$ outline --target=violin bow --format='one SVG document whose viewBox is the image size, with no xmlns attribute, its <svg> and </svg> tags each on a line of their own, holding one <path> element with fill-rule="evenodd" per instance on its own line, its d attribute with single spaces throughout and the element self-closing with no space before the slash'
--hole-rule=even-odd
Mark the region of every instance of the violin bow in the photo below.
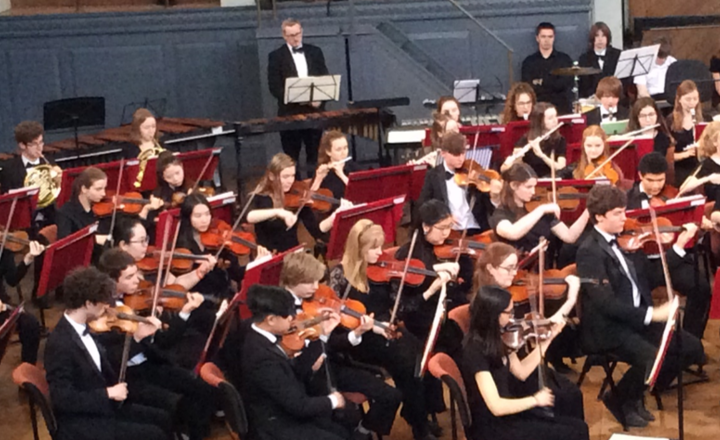
<svg viewBox="0 0 720 440">
<path fill-rule="evenodd" d="M 667 261 L 663 247 L 655 210 L 651 207 L 649 207 L 649 211 L 656 241 L 657 241 L 660 253 L 660 257 L 663 269 L 663 273 L 665 278 L 668 300 L 672 301 L 674 294 L 673 290 L 669 271 Z"/>
<path fill-rule="evenodd" d="M 217 312 L 216 311 L 214 322 L 198 361 L 194 369 L 194 374 L 196 377 L 199 375 L 200 369 L 205 362 L 206 361 L 210 346 L 215 335 L 220 321 L 225 315 L 226 312 L 235 304 L 240 301 L 235 299 L 239 297 L 240 293 L 238 292 L 232 300 L 230 306 L 226 300 L 223 300 Z M 219 346 L 222 347 L 222 345 L 229 329 L 231 323 L 228 323 L 225 331 L 221 339 Z"/>
<path fill-rule="evenodd" d="M 544 284 L 543 275 L 545 259 L 545 251 L 547 244 L 545 237 L 541 237 L 539 243 L 538 272 L 538 284 L 537 291 L 533 294 L 537 297 L 529 300 L 531 311 L 531 318 L 534 329 L 537 348 L 539 352 L 540 358 L 538 366 L 538 381 L 540 390 L 546 387 L 545 354 L 543 351 L 539 335 L 539 320 L 544 312 L 543 290 Z M 552 410 L 546 407 L 545 411 L 552 415 Z M 532 289 L 528 291 L 529 297 Z M 535 301 L 537 298 L 537 304 Z"/>
<path fill-rule="evenodd" d="M 122 383 L 125 382 L 128 361 L 130 348 L 133 335 L 128 331 L 125 336 L 122 355 L 120 368 L 119 371 L 118 383 Z"/>
<path fill-rule="evenodd" d="M 179 219 L 174 236 L 168 261 L 163 282 L 162 281 L 162 286 L 166 286 L 168 283 L 173 257 L 175 253 L 177 240 L 178 240 L 182 219 Z"/>
<path fill-rule="evenodd" d="M 660 124 L 655 124 L 655 125 L 646 127 L 627 134 L 630 138 L 630 139 L 599 165 L 590 173 L 584 179 L 589 179 L 603 169 L 604 166 L 609 163 L 620 153 L 635 141 L 640 134 L 651 129 L 654 129 L 660 126 Z"/>
<path fill-rule="evenodd" d="M 113 209 L 112 213 L 108 239 L 112 247 L 114 245 L 113 232 L 116 220 L 117 211 L 117 207 L 119 203 L 121 185 L 125 162 L 124 158 L 120 160 L 120 165 L 118 175 L 118 179 L 116 187 L 116 191 L 115 196 L 113 200 Z"/>
<path fill-rule="evenodd" d="M 328 392 L 331 393 L 337 392 L 337 388 L 334 386 L 329 365 L 329 361 L 327 356 L 326 347 L 326 343 L 322 340 L 320 340 L 320 344 L 322 349 L 322 353 L 325 358 L 323 362 L 325 371 L 326 379 L 326 384 L 328 388 Z"/>
<path fill-rule="evenodd" d="M 554 164 L 550 167 L 551 169 L 551 180 L 552 196 L 552 200 L 554 204 L 557 204 L 557 200 L 556 177 L 556 170 L 554 165 L 555 163 L 555 151 L 551 149 L 551 162 Z"/>
<path fill-rule="evenodd" d="M 211 150 L 211 154 L 210 154 L 201 171 L 197 178 L 195 183 L 189 192 L 190 193 L 194 193 L 197 189 L 202 178 L 210 164 L 211 163 L 214 156 L 214 154 Z"/>
<path fill-rule="evenodd" d="M 244 216 L 245 216 L 256 194 L 255 192 L 251 192 L 249 198 L 246 202 L 240 214 L 233 225 L 231 232 L 231 234 L 237 229 Z M 221 253 L 224 249 L 226 244 L 226 240 L 223 240 L 222 244 L 218 250 L 215 255 L 216 260 L 218 259 Z"/>
<path fill-rule="evenodd" d="M 405 283 L 406 277 L 413 254 L 418 235 L 418 229 L 416 229 L 413 234 L 411 241 L 408 255 L 406 259 L 403 272 L 401 278 L 396 298 L 391 315 L 389 323 L 392 324 L 396 321 L 395 320 L 399 306 L 400 301 Z"/>
<path fill-rule="evenodd" d="M 14 216 L 14 213 L 18 199 L 18 197 L 13 198 L 13 199 L 6 224 L 5 230 L 3 232 L 2 241 L 0 244 L 0 258 L 1 258 L 5 248 L 6 247 L 7 237 L 8 236 L 12 220 Z"/>
<path fill-rule="evenodd" d="M 536 141 L 540 143 L 547 139 L 547 138 L 564 125 L 564 122 L 560 122 L 557 126 L 550 130 L 546 133 L 538 138 L 532 140 L 528 142 L 525 146 L 521 148 L 521 150 L 511 156 L 513 162 L 518 159 L 523 157 L 532 147 L 532 143 Z"/>
<path fill-rule="evenodd" d="M 151 312 L 151 317 L 156 317 L 157 312 L 157 308 L 159 300 L 159 295 L 161 288 L 161 281 L 163 270 L 163 266 L 166 250 L 167 243 L 169 238 L 170 222 L 171 218 L 169 215 L 166 221 L 165 229 L 163 235 L 163 239 L 158 269 L 158 277 L 157 275 L 155 290 L 153 294 L 153 300 Z"/>
<path fill-rule="evenodd" d="M 421 378 L 425 373 L 427 369 L 427 364 L 439 336 L 439 330 L 444 318 L 446 310 L 445 303 L 447 295 L 447 283 L 443 283 L 438 299 L 438 302 L 433 320 L 423 353 L 419 367 L 419 369 L 416 374 L 416 377 Z"/>
<path fill-rule="evenodd" d="M 672 199 L 676 199 L 683 195 L 686 191 L 687 185 L 690 180 L 690 179 L 695 178 L 701 169 L 703 164 L 703 161 L 701 161 L 691 175 L 686 178 L 680 186 L 679 190 L 678 188 L 678 194 Z"/>
</svg>

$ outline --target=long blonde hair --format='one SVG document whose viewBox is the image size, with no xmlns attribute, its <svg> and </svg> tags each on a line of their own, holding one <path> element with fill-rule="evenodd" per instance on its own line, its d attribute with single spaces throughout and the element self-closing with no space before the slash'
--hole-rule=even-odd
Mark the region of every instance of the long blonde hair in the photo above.
<svg viewBox="0 0 720 440">
<path fill-rule="evenodd" d="M 273 201 L 273 208 L 284 208 L 284 196 L 280 179 L 280 174 L 283 170 L 296 165 L 291 157 L 284 153 L 277 153 L 271 160 L 267 167 L 266 171 L 253 192 L 253 193 L 263 195 L 270 196 Z"/>
<path fill-rule="evenodd" d="M 584 130 L 581 145 L 581 156 L 576 167 L 573 171 L 573 177 L 576 179 L 585 179 L 585 169 L 591 162 L 587 156 L 584 146 L 587 138 L 592 136 L 601 138 L 604 144 L 603 157 L 607 159 L 610 155 L 610 150 L 607 135 L 599 125 L 593 125 L 588 127 Z M 610 162 L 616 172 L 618 169 L 614 162 Z M 596 167 L 600 163 L 594 164 Z"/>
<path fill-rule="evenodd" d="M 365 293 L 369 292 L 369 283 L 367 277 L 367 268 L 368 264 L 365 256 L 369 249 L 380 247 L 384 244 L 385 236 L 382 227 L 367 219 L 361 219 L 352 227 L 348 235 L 343 256 L 341 262 L 345 278 L 357 290 Z"/>
<path fill-rule="evenodd" d="M 702 158 L 711 156 L 717 152 L 716 144 L 720 135 L 720 121 L 713 121 L 706 126 L 699 141 L 699 156 Z"/>
</svg>

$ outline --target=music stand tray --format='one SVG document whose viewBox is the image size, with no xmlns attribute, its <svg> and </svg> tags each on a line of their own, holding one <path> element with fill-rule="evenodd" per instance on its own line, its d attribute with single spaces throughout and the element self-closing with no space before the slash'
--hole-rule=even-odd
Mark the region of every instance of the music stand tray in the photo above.
<svg viewBox="0 0 720 440">
<path fill-rule="evenodd" d="M 455 80 L 453 86 L 453 97 L 460 103 L 470 103 L 474 104 L 478 102 L 480 79 L 469 79 L 467 80 Z"/>
<path fill-rule="evenodd" d="M 340 97 L 340 91 L 341 75 L 327 75 L 325 76 L 320 76 L 297 78 L 299 77 L 287 78 L 285 83 L 284 104 L 306 104 L 319 101 L 338 101 Z"/>
<path fill-rule="evenodd" d="M 660 45 L 649 46 L 626 50 L 622 51 L 619 57 L 614 76 L 620 79 L 644 75 L 648 74 L 655 63 Z"/>
<path fill-rule="evenodd" d="M 6 194 L 0 195 L 0 225 L 3 225 L 7 230 L 28 229 L 32 226 L 33 214 L 37 205 L 37 198 L 39 191 L 37 187 L 29 187 L 27 188 L 21 188 L 13 190 Z M 17 200 L 14 212 L 10 224 L 6 224 L 9 217 L 12 204 L 15 199 Z"/>
<path fill-rule="evenodd" d="M 77 98 L 70 98 L 47 102 L 43 104 L 43 125 L 45 131 L 49 131 L 65 129 L 73 129 L 76 147 L 78 147 L 78 129 L 81 127 L 104 127 L 105 123 L 105 97 L 79 97 Z"/>
</svg>

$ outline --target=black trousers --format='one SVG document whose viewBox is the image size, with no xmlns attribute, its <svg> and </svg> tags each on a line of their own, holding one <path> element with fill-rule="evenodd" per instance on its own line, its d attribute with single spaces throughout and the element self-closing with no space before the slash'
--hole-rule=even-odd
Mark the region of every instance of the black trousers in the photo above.
<svg viewBox="0 0 720 440">
<path fill-rule="evenodd" d="M 617 355 L 622 362 L 628 363 L 630 367 L 617 385 L 618 397 L 622 403 L 636 401 L 641 399 L 645 390 L 645 379 L 650 373 L 662 335 L 664 325 L 652 322 L 643 333 L 628 333 L 619 347 L 607 351 L 613 354 Z M 677 375 L 680 370 L 706 361 L 702 344 L 698 338 L 683 330 L 680 336 L 682 340 L 682 349 L 678 345 L 677 334 L 672 338 L 655 386 L 660 390 L 666 389 Z"/>
<path fill-rule="evenodd" d="M 27 362 L 36 365 L 40 340 L 41 328 L 38 319 L 27 311 L 22 313 L 18 317 L 17 328 L 21 345 L 21 356 L 22 362 Z M 10 310 L 0 313 L 0 326 L 6 321 L 12 312 Z"/>
<path fill-rule="evenodd" d="M 58 417 L 58 440 L 168 440 L 172 438 L 171 419 L 168 413 L 160 409 L 124 402 L 115 413 L 114 416 L 104 417 L 84 415 Z"/>
<path fill-rule="evenodd" d="M 162 409 L 175 416 L 175 422 L 187 423 L 187 431 L 191 440 L 201 440 L 210 434 L 210 420 L 215 408 L 214 389 L 202 380 L 194 376 L 190 371 L 168 364 L 161 364 L 148 360 L 139 365 L 128 367 L 127 376 L 129 395 L 134 401 L 152 407 Z"/>
<path fill-rule="evenodd" d="M 280 132 L 281 142 L 282 148 L 285 154 L 289 155 L 298 165 L 296 175 L 299 179 L 302 178 L 299 168 L 299 163 L 300 153 L 304 144 L 306 152 L 306 162 L 308 170 L 308 177 L 314 177 L 316 167 L 317 167 L 319 145 L 322 135 L 322 130 L 309 129 L 303 130 L 292 130 Z"/>
</svg>

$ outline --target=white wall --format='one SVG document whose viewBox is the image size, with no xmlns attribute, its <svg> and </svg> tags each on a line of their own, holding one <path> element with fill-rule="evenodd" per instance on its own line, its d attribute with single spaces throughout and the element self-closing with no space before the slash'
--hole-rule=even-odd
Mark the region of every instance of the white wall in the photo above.
<svg viewBox="0 0 720 440">
<path fill-rule="evenodd" d="M 10 1 L 11 0 L 0 0 L 0 13 L 4 12 L 10 9 L 11 6 Z"/>
<path fill-rule="evenodd" d="M 623 27 L 622 16 L 623 4 L 622 0 L 594 0 L 593 3 L 592 22 L 594 23 L 600 21 L 605 22 L 609 27 L 612 33 L 612 43 L 613 47 L 621 49 L 623 48 Z"/>
</svg>

